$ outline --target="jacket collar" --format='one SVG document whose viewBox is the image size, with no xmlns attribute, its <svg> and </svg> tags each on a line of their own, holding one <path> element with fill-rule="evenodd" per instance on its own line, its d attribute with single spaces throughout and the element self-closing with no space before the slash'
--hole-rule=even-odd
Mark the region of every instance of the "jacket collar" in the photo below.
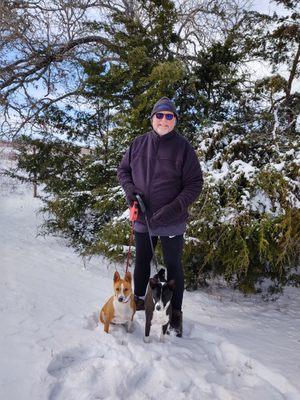
<svg viewBox="0 0 300 400">
<path fill-rule="evenodd" d="M 153 130 L 150 132 L 152 137 L 155 141 L 159 141 L 159 142 L 168 140 L 172 138 L 176 135 L 176 131 L 174 130 L 173 130 L 166 134 L 161 136 L 154 130 Z"/>
</svg>

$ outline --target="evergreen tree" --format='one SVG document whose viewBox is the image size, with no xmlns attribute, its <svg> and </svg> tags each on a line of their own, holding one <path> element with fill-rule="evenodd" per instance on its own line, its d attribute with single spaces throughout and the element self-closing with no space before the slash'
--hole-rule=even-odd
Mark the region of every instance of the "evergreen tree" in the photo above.
<svg viewBox="0 0 300 400">
<path fill-rule="evenodd" d="M 239 45 L 243 45 L 244 54 L 268 61 L 273 68 L 273 74 L 262 79 L 254 81 L 251 88 L 237 95 L 238 101 L 234 104 L 243 106 L 233 115 L 226 110 L 224 115 L 214 124 L 200 130 L 199 156 L 205 159 L 206 183 L 204 193 L 194 208 L 193 220 L 188 231 L 192 239 L 189 244 L 186 261 L 189 272 L 188 278 L 191 286 L 196 286 L 203 278 L 203 274 L 221 274 L 234 282 L 244 291 L 255 291 L 256 283 L 266 277 L 270 278 L 277 289 L 296 277 L 291 273 L 292 268 L 297 268 L 299 261 L 300 214 L 299 169 L 300 150 L 298 138 L 299 134 L 296 130 L 296 118 L 299 113 L 299 93 L 291 90 L 291 83 L 299 74 L 299 25 L 294 22 L 300 17 L 295 11 L 296 3 L 284 2 L 292 12 L 284 17 L 261 15 L 257 13 L 249 13 L 245 19 L 246 30 Z M 288 80 L 278 71 L 281 63 L 288 71 Z M 205 76 L 212 74 L 213 68 L 209 66 L 210 74 L 206 72 Z M 222 108 L 226 103 L 223 98 L 221 104 Z"/>
</svg>

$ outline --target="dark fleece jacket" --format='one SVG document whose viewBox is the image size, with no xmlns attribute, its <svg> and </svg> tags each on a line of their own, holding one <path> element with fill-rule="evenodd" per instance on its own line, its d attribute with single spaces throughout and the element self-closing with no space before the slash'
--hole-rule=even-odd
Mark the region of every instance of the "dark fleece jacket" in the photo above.
<svg viewBox="0 0 300 400">
<path fill-rule="evenodd" d="M 199 161 L 193 148 L 185 138 L 174 130 L 163 136 L 160 136 L 153 130 L 143 135 L 138 137 L 134 140 L 125 154 L 118 168 L 117 174 L 121 185 L 125 191 L 128 202 L 131 203 L 137 193 L 141 194 L 146 206 L 148 218 L 150 219 L 150 225 L 154 227 L 185 222 L 188 216 L 188 206 L 195 201 L 201 191 L 203 183 L 203 179 Z"/>
</svg>

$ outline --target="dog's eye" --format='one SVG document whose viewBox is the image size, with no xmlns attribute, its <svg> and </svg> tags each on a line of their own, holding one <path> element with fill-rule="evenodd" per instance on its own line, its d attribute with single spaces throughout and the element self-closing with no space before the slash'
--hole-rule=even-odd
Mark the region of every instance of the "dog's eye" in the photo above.
<svg viewBox="0 0 300 400">
<path fill-rule="evenodd" d="M 120 290 L 121 289 L 117 288 L 116 291 L 119 292 Z"/>
</svg>

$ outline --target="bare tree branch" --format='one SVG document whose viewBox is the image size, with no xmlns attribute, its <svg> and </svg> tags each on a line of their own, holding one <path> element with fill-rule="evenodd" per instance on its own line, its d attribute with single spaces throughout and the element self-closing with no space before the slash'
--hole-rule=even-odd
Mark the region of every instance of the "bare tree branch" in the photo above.
<svg viewBox="0 0 300 400">
<path fill-rule="evenodd" d="M 146 31 L 151 28 L 150 17 L 140 1 L 136 0 L 1 0 L 0 5 L 0 106 L 2 127 L 16 134 L 32 122 L 48 107 L 69 97 L 74 100 L 78 96 L 86 78 L 83 67 L 87 61 L 92 59 L 100 64 L 120 62 L 120 51 L 113 35 L 121 28 L 114 21 L 113 16 L 117 11 L 139 22 Z M 182 38 L 169 52 L 189 65 L 195 62 L 198 49 L 209 45 L 216 37 L 224 39 L 228 30 L 234 25 L 241 11 L 236 0 L 178 0 L 176 3 L 179 19 L 176 32 Z M 105 24 L 109 29 L 104 29 Z"/>
</svg>

